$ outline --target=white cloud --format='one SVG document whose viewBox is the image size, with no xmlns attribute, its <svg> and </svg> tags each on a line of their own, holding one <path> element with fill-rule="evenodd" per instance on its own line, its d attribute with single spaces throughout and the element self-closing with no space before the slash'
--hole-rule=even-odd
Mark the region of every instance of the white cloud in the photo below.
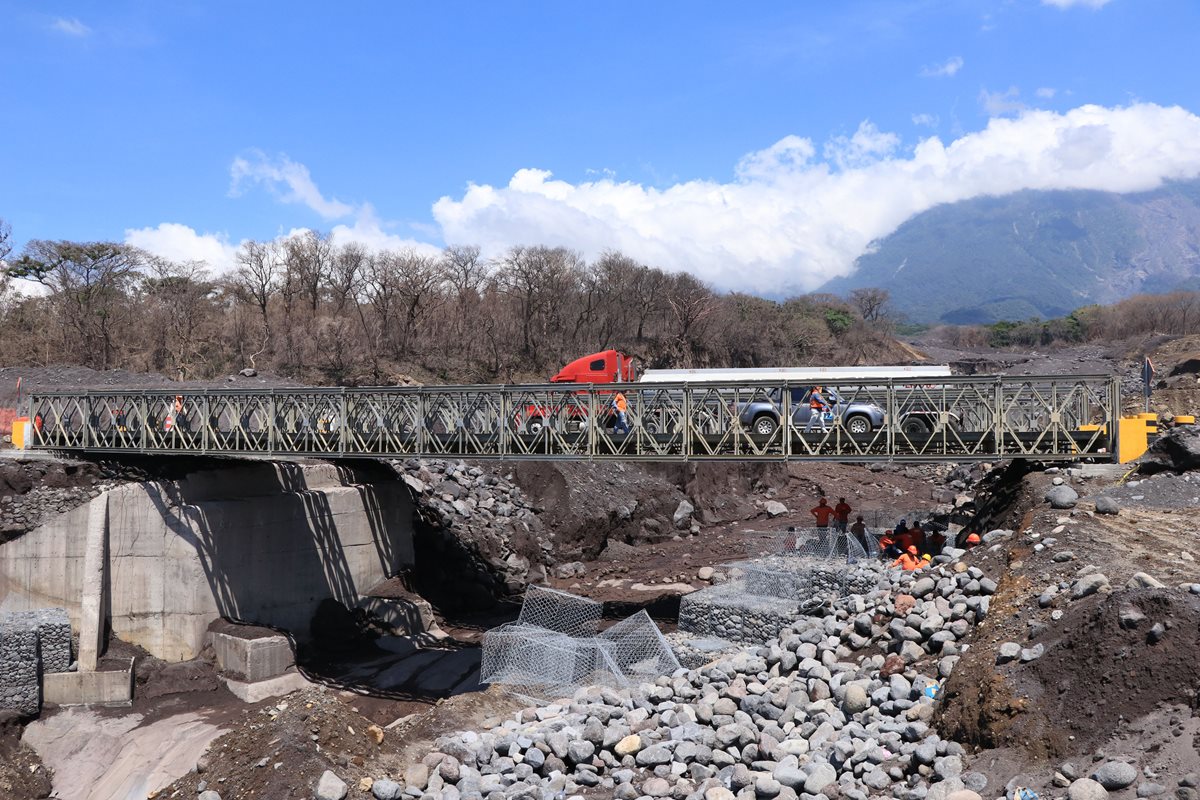
<svg viewBox="0 0 1200 800">
<path fill-rule="evenodd" d="M 435 255 L 441 252 L 441 248 L 421 241 L 391 233 L 386 230 L 390 226 L 380 221 L 371 204 L 363 204 L 357 211 L 354 225 L 337 225 L 331 231 L 334 241 L 341 246 L 351 242 L 357 243 L 371 251 L 393 250 L 413 250 L 430 255 Z"/>
<path fill-rule="evenodd" d="M 1099 9 L 1108 4 L 1112 0 L 1042 0 L 1042 4 L 1057 7 L 1062 9 L 1066 9 L 1074 7 L 1081 7 L 1093 9 Z"/>
<path fill-rule="evenodd" d="M 283 153 L 272 159 L 259 150 L 251 150 L 245 157 L 239 156 L 232 161 L 230 196 L 240 196 L 244 191 L 244 184 L 261 185 L 284 202 L 304 205 L 326 219 L 334 219 L 347 216 L 355 210 L 350 205 L 322 195 L 305 165 L 292 161 Z"/>
<path fill-rule="evenodd" d="M 236 265 L 236 253 L 239 246 L 230 243 L 224 234 L 200 234 L 191 227 L 177 223 L 161 223 L 157 227 L 125 230 L 125 243 L 142 249 L 175 262 L 204 261 L 214 274 L 223 274 L 232 271 Z"/>
<path fill-rule="evenodd" d="M 957 74 L 964 65 L 964 61 L 962 57 L 956 56 L 951 58 L 942 64 L 923 67 L 919 74 L 922 77 L 930 78 L 943 77 L 952 77 Z"/>
<path fill-rule="evenodd" d="M 1028 109 L 1011 118 L 992 118 L 986 128 L 947 143 L 930 136 L 910 150 L 900 150 L 896 136 L 864 123 L 852 137 L 838 137 L 822 147 L 822 160 L 813 141 L 793 135 L 740 159 L 732 181 L 692 180 L 662 188 L 608 179 L 569 183 L 539 169 L 520 169 L 506 186 L 469 185 L 460 198 L 442 197 L 432 211 L 446 242 L 479 244 L 491 256 L 514 244 L 541 243 L 573 247 L 592 257 L 607 248 L 616 248 L 648 264 L 691 272 L 721 288 L 775 293 L 813 289 L 829 278 L 846 274 L 874 239 L 887 235 L 908 218 L 935 205 L 983 195 L 1001 195 L 1025 189 L 1091 189 L 1121 192 L 1149 190 L 1167 180 L 1200 177 L 1200 118 L 1181 108 L 1137 103 L 1127 107 L 1082 106 L 1064 113 Z"/>
<path fill-rule="evenodd" d="M 939 116 L 926 113 L 914 114 L 911 116 L 912 122 L 915 126 L 923 127 L 936 128 L 940 121 Z"/>
<path fill-rule="evenodd" d="M 1055 97 L 1057 93 L 1057 89 L 1050 87 L 1043 87 L 1036 89 L 1035 93 L 1038 98 L 1047 99 L 1051 99 Z"/>
<path fill-rule="evenodd" d="M 60 18 L 53 19 L 50 25 L 51 29 L 69 36 L 82 38 L 88 36 L 92 33 L 91 29 L 77 18 Z"/>
<path fill-rule="evenodd" d="M 980 90 L 979 101 L 985 112 L 991 117 L 1005 116 L 1018 113 L 1027 109 L 1026 105 L 1019 99 L 1020 95 L 1019 89 L 1014 86 L 1002 92 L 991 92 L 986 89 Z"/>
</svg>

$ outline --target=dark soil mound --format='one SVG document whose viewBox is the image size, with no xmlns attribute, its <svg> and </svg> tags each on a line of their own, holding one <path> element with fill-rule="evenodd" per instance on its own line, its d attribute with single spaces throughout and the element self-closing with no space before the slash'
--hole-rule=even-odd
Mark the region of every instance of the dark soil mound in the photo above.
<svg viewBox="0 0 1200 800">
<path fill-rule="evenodd" d="M 1045 654 L 1035 661 L 995 667 L 980 661 L 992 653 L 985 647 L 972 664 L 960 664 L 945 687 L 941 725 L 944 734 L 983 748 L 1006 747 L 1020 748 L 1033 757 L 1053 759 L 1090 752 L 1116 732 L 1124 721 L 1132 721 L 1167 701 L 1195 707 L 1200 678 L 1195 666 L 1200 660 L 1200 597 L 1169 589 L 1146 589 L 1115 592 L 1075 603 L 1061 620 L 1035 640 L 1045 646 Z M 1156 624 L 1164 626 L 1160 639 L 1151 631 Z"/>
</svg>

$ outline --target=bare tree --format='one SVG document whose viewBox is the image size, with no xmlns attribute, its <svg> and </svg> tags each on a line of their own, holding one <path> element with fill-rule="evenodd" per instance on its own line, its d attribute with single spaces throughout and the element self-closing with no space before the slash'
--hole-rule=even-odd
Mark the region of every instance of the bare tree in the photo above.
<svg viewBox="0 0 1200 800">
<path fill-rule="evenodd" d="M 289 276 L 298 282 L 300 290 L 308 301 L 309 310 L 315 315 L 319 307 L 321 291 L 327 284 L 333 268 L 334 258 L 334 249 L 331 234 L 306 230 L 301 233 L 286 240 L 284 247 L 284 257 Z"/>
<path fill-rule="evenodd" d="M 216 332 L 212 322 L 216 310 L 213 302 L 216 292 L 203 262 L 176 263 L 160 258 L 151 258 L 148 263 L 151 274 L 143 283 L 142 289 L 153 324 L 149 333 L 157 334 L 158 340 L 154 362 L 155 368 L 168 371 L 179 380 L 195 377 L 207 351 L 213 343 Z"/>
<path fill-rule="evenodd" d="M 258 308 L 261 319 L 261 336 L 258 350 L 248 356 L 250 365 L 256 366 L 256 358 L 266 352 L 270 345 L 271 334 L 269 307 L 272 297 L 277 293 L 281 268 L 281 252 L 277 242 L 258 242 L 250 240 L 243 243 L 236 256 L 238 267 L 233 277 L 233 284 L 238 297 Z"/>
<path fill-rule="evenodd" d="M 851 302 L 858 310 L 863 319 L 868 322 L 876 322 L 886 315 L 886 307 L 891 295 L 886 289 L 871 287 L 854 289 L 850 295 Z"/>
</svg>

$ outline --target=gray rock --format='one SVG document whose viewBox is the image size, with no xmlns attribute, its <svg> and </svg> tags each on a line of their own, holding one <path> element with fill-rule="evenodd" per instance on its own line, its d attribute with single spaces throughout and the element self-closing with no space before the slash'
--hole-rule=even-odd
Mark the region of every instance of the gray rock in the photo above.
<svg viewBox="0 0 1200 800">
<path fill-rule="evenodd" d="M 1032 647 L 1020 650 L 1020 661 L 1024 663 L 1030 662 L 1039 658 L 1044 654 L 1045 648 L 1044 644 L 1038 643 Z"/>
<path fill-rule="evenodd" d="M 1165 637 L 1166 629 L 1162 622 L 1157 622 L 1149 630 L 1147 638 L 1152 643 L 1156 643 Z"/>
<path fill-rule="evenodd" d="M 218 792 L 211 790 L 207 790 L 199 793 L 197 800 L 221 800 L 221 796 Z"/>
<path fill-rule="evenodd" d="M 808 777 L 803 771 L 793 766 L 779 765 L 772 773 L 773 778 L 784 786 L 794 789 L 802 789 Z"/>
<path fill-rule="evenodd" d="M 1073 585 L 1071 591 L 1071 595 L 1072 599 L 1080 599 L 1089 596 L 1098 592 L 1101 588 L 1110 586 L 1107 577 L 1102 573 L 1096 572 L 1084 576 L 1078 579 Z"/>
<path fill-rule="evenodd" d="M 651 797 L 663 797 L 669 794 L 671 789 L 671 783 L 664 778 L 656 777 L 651 777 L 643 782 L 641 788 L 643 793 Z"/>
<path fill-rule="evenodd" d="M 1105 790 L 1115 790 L 1122 789 L 1131 785 L 1137 780 L 1138 774 L 1137 768 L 1130 764 L 1117 761 L 1110 761 L 1105 763 L 1092 773 L 1091 778 L 1101 785 Z"/>
<path fill-rule="evenodd" d="M 1143 782 L 1138 785 L 1136 792 L 1137 797 L 1141 798 L 1148 797 L 1152 797 L 1164 794 L 1167 790 L 1165 786 L 1151 782 Z"/>
<path fill-rule="evenodd" d="M 426 765 L 422 763 L 417 763 L 409 766 L 404 773 L 404 783 L 407 788 L 411 788 L 424 789 L 428 784 L 430 776 L 430 768 Z"/>
<path fill-rule="evenodd" d="M 1053 487 L 1045 493 L 1044 499 L 1049 502 L 1052 508 L 1057 509 L 1068 509 L 1072 508 L 1077 504 L 1079 497 L 1077 492 L 1068 486 L 1062 485 Z"/>
<path fill-rule="evenodd" d="M 846 687 L 843 703 L 843 707 L 846 712 L 850 714 L 860 713 L 870 707 L 870 699 L 865 689 L 860 684 L 851 684 Z"/>
<path fill-rule="evenodd" d="M 386 778 L 375 781 L 372 785 L 371 792 L 375 800 L 399 800 L 403 792 L 402 786 L 395 781 Z"/>
<path fill-rule="evenodd" d="M 317 800 L 343 800 L 347 794 L 348 790 L 347 784 L 331 771 L 326 770 L 319 780 L 316 790 L 316 796 Z"/>
<path fill-rule="evenodd" d="M 590 761 L 595 752 L 595 747 L 591 742 L 584 740 L 573 740 L 568 747 L 568 760 L 573 763 L 577 764 Z"/>
<path fill-rule="evenodd" d="M 1075 557 L 1073 551 L 1067 550 L 1063 550 L 1054 554 L 1052 561 L 1056 563 L 1064 563 L 1073 560 Z"/>
<path fill-rule="evenodd" d="M 1101 496 L 1096 498 L 1095 507 L 1097 513 L 1107 515 L 1115 515 L 1119 514 L 1120 508 L 1117 502 L 1113 498 L 1106 496 Z"/>
<path fill-rule="evenodd" d="M 653 766 L 670 763 L 672 759 L 671 752 L 665 747 L 661 745 L 656 745 L 640 750 L 636 756 L 636 762 L 640 767 Z"/>
<path fill-rule="evenodd" d="M 911 594 L 918 598 L 923 598 L 932 593 L 936 588 L 936 583 L 932 577 L 923 577 L 916 581 L 911 590 Z"/>
<path fill-rule="evenodd" d="M 1122 606 L 1119 610 L 1119 623 L 1122 628 L 1127 629 L 1135 629 L 1146 619 L 1145 615 L 1135 606 Z"/>
<path fill-rule="evenodd" d="M 962 774 L 961 778 L 966 788 L 976 792 L 981 792 L 988 786 L 988 778 L 983 773 L 973 771 Z"/>
<path fill-rule="evenodd" d="M 1138 588 L 1165 588 L 1165 584 L 1152 576 L 1144 572 L 1138 572 L 1131 577 L 1127 584 L 1127 588 L 1133 589 Z"/>
<path fill-rule="evenodd" d="M 816 794 L 820 793 L 828 786 L 837 781 L 837 773 L 833 766 L 829 764 L 818 764 L 812 770 L 804 784 L 804 791 L 810 794 Z"/>
<path fill-rule="evenodd" d="M 1067 791 L 1068 800 L 1105 800 L 1109 797 L 1108 792 L 1102 785 L 1095 781 L 1088 778 L 1081 778 L 1072 782 Z"/>
<path fill-rule="evenodd" d="M 1019 657 L 1022 649 L 1018 643 L 1012 642 L 1004 642 L 999 646 L 996 661 L 997 664 L 1003 664 L 1014 660 Z"/>
<path fill-rule="evenodd" d="M 673 515 L 673 523 L 676 529 L 681 529 L 690 527 L 691 518 L 695 508 L 688 500 L 685 499 L 680 501 Z"/>
<path fill-rule="evenodd" d="M 783 503 L 772 500 L 764 504 L 764 511 L 771 517 L 776 517 L 788 514 L 788 509 Z"/>
</svg>

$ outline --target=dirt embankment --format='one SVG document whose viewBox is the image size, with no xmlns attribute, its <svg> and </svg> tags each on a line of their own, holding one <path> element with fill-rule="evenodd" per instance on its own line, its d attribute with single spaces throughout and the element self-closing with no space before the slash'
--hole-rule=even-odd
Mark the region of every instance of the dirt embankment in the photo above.
<svg viewBox="0 0 1200 800">
<path fill-rule="evenodd" d="M 979 756 L 1035 765 L 1062 758 L 1082 758 L 1099 752 L 1151 765 L 1152 757 L 1138 731 L 1154 727 L 1159 719 L 1180 742 L 1191 737 L 1173 709 L 1196 709 L 1200 682 L 1194 666 L 1200 662 L 1200 598 L 1192 589 L 1200 574 L 1191 555 L 1200 544 L 1191 518 L 1196 506 L 1179 476 L 1165 475 L 1123 484 L 1100 478 L 1065 483 L 1081 495 L 1074 509 L 1053 510 L 1043 498 L 1061 473 L 1035 472 L 1021 479 L 1008 513 L 997 517 L 1012 532 L 970 555 L 979 566 L 1002 579 L 988 616 L 942 691 L 941 732 L 980 750 Z M 1157 768 L 1187 773 L 1195 764 L 1157 758 Z M 1118 503 L 1117 514 L 1096 514 L 1095 501 L 1104 495 Z M 1022 655 L 1007 661 L 1000 648 L 1005 642 L 1020 645 Z M 1167 741 L 1152 749 L 1171 749 Z"/>
</svg>

